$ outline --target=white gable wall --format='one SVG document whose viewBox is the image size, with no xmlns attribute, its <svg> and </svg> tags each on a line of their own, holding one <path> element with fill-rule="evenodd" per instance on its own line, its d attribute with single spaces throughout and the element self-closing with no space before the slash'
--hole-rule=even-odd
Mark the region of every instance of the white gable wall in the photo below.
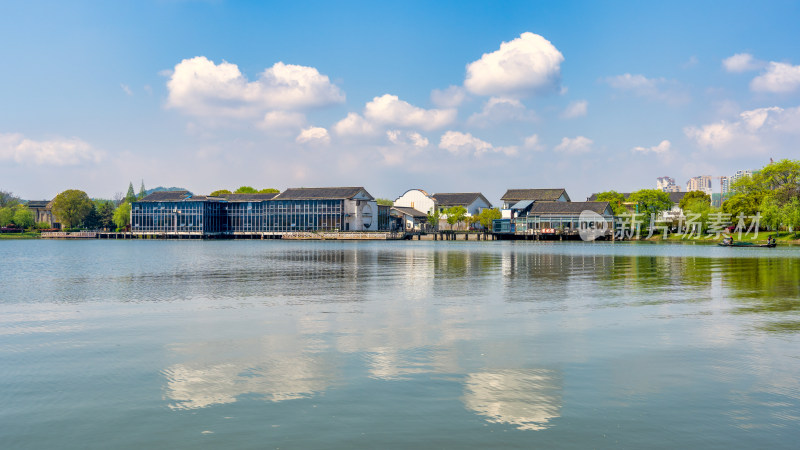
<svg viewBox="0 0 800 450">
<path fill-rule="evenodd" d="M 394 206 L 413 208 L 424 213 L 429 213 L 436 208 L 436 204 L 432 198 L 419 189 L 413 189 L 408 191 L 394 201 Z"/>
</svg>

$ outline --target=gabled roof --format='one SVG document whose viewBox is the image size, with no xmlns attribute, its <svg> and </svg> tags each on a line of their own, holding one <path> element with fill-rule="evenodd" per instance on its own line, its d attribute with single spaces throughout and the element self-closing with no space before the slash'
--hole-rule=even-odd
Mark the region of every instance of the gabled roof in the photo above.
<svg viewBox="0 0 800 450">
<path fill-rule="evenodd" d="M 333 200 L 350 199 L 356 196 L 363 191 L 369 199 L 375 199 L 362 187 L 326 187 L 322 188 L 290 188 L 273 198 L 276 200 L 324 200 L 329 199 Z"/>
<path fill-rule="evenodd" d="M 524 210 L 530 207 L 536 201 L 530 200 L 523 200 L 521 201 L 516 203 L 512 205 L 510 209 L 513 210 Z"/>
<path fill-rule="evenodd" d="M 403 214 L 411 216 L 415 218 L 427 218 L 427 214 L 410 207 L 401 207 L 393 206 L 391 209 L 399 212 Z"/>
<path fill-rule="evenodd" d="M 559 188 L 557 189 L 509 189 L 501 198 L 501 200 L 509 202 L 517 202 L 523 200 L 533 200 L 538 202 L 545 201 L 557 201 L 563 193 L 567 201 L 571 201 L 564 188 Z"/>
<path fill-rule="evenodd" d="M 602 215 L 607 208 L 609 208 L 609 202 L 535 202 L 532 206 L 529 215 L 542 214 L 579 214 L 584 211 L 591 211 Z"/>
<path fill-rule="evenodd" d="M 154 192 L 141 199 L 137 201 L 141 202 L 172 202 L 183 201 L 188 199 L 192 197 L 189 191 L 183 190 L 178 191 L 162 191 Z"/>
<path fill-rule="evenodd" d="M 27 208 L 45 208 L 48 206 L 51 201 L 45 200 L 31 200 L 26 203 Z"/>
<path fill-rule="evenodd" d="M 279 194 L 277 193 L 241 193 L 239 194 L 234 193 L 230 194 L 223 194 L 219 197 L 223 198 L 229 202 L 255 202 L 262 201 L 271 200 Z"/>
<path fill-rule="evenodd" d="M 471 204 L 478 199 L 482 199 L 491 208 L 491 204 L 481 193 L 437 193 L 432 196 L 437 202 L 439 206 L 453 206 L 460 205 L 465 207 Z"/>
</svg>

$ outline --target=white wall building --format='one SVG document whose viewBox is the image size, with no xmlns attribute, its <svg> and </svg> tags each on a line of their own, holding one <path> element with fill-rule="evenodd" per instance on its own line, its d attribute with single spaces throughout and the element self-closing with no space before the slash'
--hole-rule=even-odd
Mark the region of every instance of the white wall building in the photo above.
<svg viewBox="0 0 800 450">
<path fill-rule="evenodd" d="M 435 198 L 422 189 L 410 189 L 395 200 L 393 206 L 411 208 L 427 214 L 434 210 L 438 206 Z"/>
</svg>

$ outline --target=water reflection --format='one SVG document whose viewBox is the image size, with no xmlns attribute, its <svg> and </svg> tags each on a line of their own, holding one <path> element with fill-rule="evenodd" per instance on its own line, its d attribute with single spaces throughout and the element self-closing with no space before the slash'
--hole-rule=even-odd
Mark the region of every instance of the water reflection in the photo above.
<svg viewBox="0 0 800 450">
<path fill-rule="evenodd" d="M 488 422 L 510 424 L 521 430 L 542 430 L 548 428 L 552 419 L 559 417 L 561 413 L 563 384 L 561 373 L 557 371 L 544 369 L 506 369 L 466 374 L 464 385 L 464 405 L 476 413 L 485 417 Z"/>
</svg>

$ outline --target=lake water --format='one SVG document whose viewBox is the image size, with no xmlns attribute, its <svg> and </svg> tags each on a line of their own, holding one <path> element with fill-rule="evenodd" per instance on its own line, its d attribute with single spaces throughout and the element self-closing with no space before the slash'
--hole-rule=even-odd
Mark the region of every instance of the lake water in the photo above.
<svg viewBox="0 0 800 450">
<path fill-rule="evenodd" d="M 0 241 L 0 448 L 87 449 L 204 448 L 797 448 L 800 438 L 800 248 L 736 249 L 702 245 L 608 243 L 460 242 L 99 241 Z"/>
</svg>

